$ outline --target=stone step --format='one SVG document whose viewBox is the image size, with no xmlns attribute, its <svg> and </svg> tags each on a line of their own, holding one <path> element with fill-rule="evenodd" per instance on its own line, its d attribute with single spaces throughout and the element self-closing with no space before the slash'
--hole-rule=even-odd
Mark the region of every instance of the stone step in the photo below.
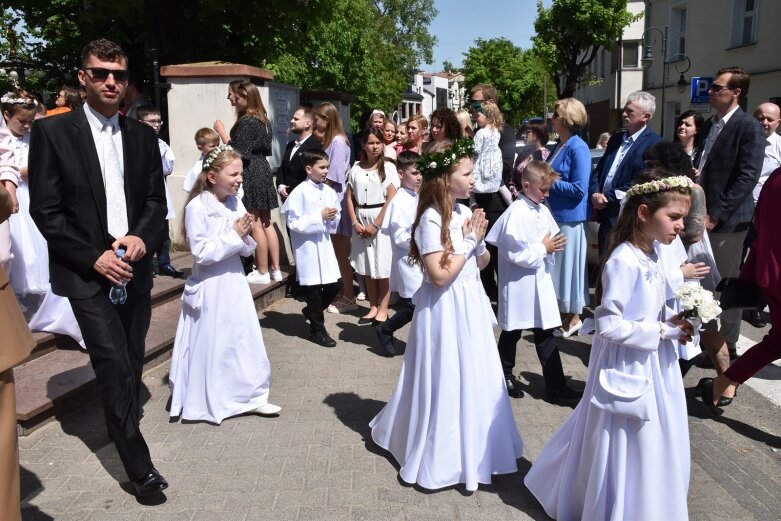
<svg viewBox="0 0 781 521">
<path fill-rule="evenodd" d="M 80 350 L 72 340 L 68 339 L 72 347 L 59 343 L 39 356 L 29 359 L 15 368 L 17 417 L 19 435 L 25 435 L 61 415 L 94 400 L 96 391 L 95 376 L 86 353 Z M 179 290 L 172 289 L 177 285 L 168 283 L 173 279 L 159 277 L 154 281 L 159 298 L 153 306 L 151 323 L 146 340 L 144 371 L 148 370 L 170 358 L 181 308 L 180 294 L 183 281 L 179 281 Z M 275 301 L 284 298 L 287 274 L 283 281 L 265 285 L 251 285 L 256 310 L 261 311 Z M 176 293 L 172 296 L 162 297 L 163 292 Z M 180 268 L 187 267 L 182 258 Z"/>
</svg>

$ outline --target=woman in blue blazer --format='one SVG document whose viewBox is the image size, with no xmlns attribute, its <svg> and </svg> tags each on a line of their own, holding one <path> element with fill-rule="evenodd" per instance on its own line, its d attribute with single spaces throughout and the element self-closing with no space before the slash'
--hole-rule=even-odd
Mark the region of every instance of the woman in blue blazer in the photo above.
<svg viewBox="0 0 781 521">
<path fill-rule="evenodd" d="M 587 301 L 587 280 L 586 265 L 587 243 L 585 229 L 588 212 L 588 186 L 591 170 L 591 160 L 588 146 L 577 134 L 587 123 L 587 113 L 582 103 L 574 98 L 567 98 L 555 102 L 552 124 L 553 130 L 558 133 L 560 141 L 549 160 L 552 167 L 562 177 L 551 186 L 548 202 L 553 215 L 567 241 L 565 249 L 557 254 L 551 272 L 558 299 L 559 309 L 562 314 L 562 328 L 557 336 L 569 337 L 581 328 L 580 314 Z"/>
</svg>

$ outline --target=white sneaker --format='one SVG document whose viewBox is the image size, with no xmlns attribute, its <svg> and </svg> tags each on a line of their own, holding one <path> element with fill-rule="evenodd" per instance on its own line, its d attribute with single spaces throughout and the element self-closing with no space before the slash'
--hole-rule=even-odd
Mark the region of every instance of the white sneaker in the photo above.
<svg viewBox="0 0 781 521">
<path fill-rule="evenodd" d="M 274 281 L 278 282 L 283 280 L 283 274 L 281 270 L 273 270 L 271 271 L 270 272 L 270 278 L 273 282 Z"/>
<path fill-rule="evenodd" d="M 255 409 L 252 412 L 265 416 L 271 415 L 275 415 L 281 412 L 282 408 L 279 406 L 269 403 L 267 403 Z"/>
<path fill-rule="evenodd" d="M 360 301 L 364 301 L 366 300 L 366 296 L 364 292 L 360 291 L 356 297 L 356 300 Z"/>
<path fill-rule="evenodd" d="M 246 276 L 247 281 L 251 284 L 270 284 L 271 280 L 269 273 L 261 274 L 256 270 L 253 270 L 250 274 Z"/>
</svg>

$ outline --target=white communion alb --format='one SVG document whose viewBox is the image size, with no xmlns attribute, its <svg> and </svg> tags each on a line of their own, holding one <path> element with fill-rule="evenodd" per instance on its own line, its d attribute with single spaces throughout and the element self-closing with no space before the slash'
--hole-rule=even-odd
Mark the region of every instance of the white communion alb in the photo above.
<svg viewBox="0 0 781 521">
<path fill-rule="evenodd" d="M 419 264 L 410 264 L 408 256 L 410 251 L 411 231 L 416 215 L 418 200 L 417 192 L 403 187 L 398 190 L 386 209 L 382 226 L 382 233 L 390 236 L 392 252 L 392 262 L 390 280 L 390 291 L 397 291 L 402 298 L 411 298 L 421 285 L 423 278 L 423 273 Z"/>
<path fill-rule="evenodd" d="M 614 250 L 606 264 L 602 277 L 604 292 L 600 306 L 595 311 L 595 331 L 583 399 L 543 449 L 523 481 L 552 518 L 563 520 L 683 520 L 688 518 L 687 500 L 690 472 L 690 453 L 686 403 L 675 340 L 661 340 L 659 320 L 668 320 L 671 312 L 665 308 L 667 267 L 660 256 L 659 243 L 655 244 L 655 255 L 650 257 L 626 242 Z"/>
<path fill-rule="evenodd" d="M 499 218 L 486 237 L 486 242 L 497 246 L 499 253 L 498 261 L 500 286 L 498 322 L 503 331 L 508 331 L 534 328 L 551 329 L 562 325 L 553 282 L 549 272 L 556 256 L 547 253 L 542 241 L 547 232 L 554 236 L 559 232 L 559 228 L 545 204 L 537 204 L 521 194 Z"/>
<path fill-rule="evenodd" d="M 241 238 L 233 228 L 236 219 L 247 212 L 238 197 L 229 196 L 223 204 L 210 192 L 203 192 L 188 203 L 185 209 L 185 224 L 188 244 L 194 258 L 192 273 L 185 283 L 182 305 L 172 356 L 169 380 L 172 396 L 170 416 L 190 420 L 202 420 L 219 424 L 225 418 L 251 411 L 268 403 L 271 370 L 250 288 L 245 277 L 240 255 L 249 256 L 257 245 L 251 237 Z"/>
<path fill-rule="evenodd" d="M 427 489 L 437 489 L 461 483 L 470 491 L 476 490 L 479 483 L 489 484 L 494 474 L 512 473 L 517 470 L 516 459 L 523 455 L 523 446 L 509 402 L 492 327 L 495 323 L 493 312 L 480 280 L 476 258 L 472 254 L 454 280 L 442 287 L 436 287 L 426 279 L 413 299 L 415 307 L 402 367 L 395 391 L 387 404 L 371 422 L 372 438 L 379 446 L 391 452 L 400 466 L 399 476 L 407 483 L 416 483 Z M 441 215 L 435 208 L 429 208 L 423 213 L 414 238 L 422 255 L 445 250 L 441 240 Z M 452 243 L 457 255 L 463 246 L 462 224 L 473 215 L 464 205 L 455 205 L 449 227 Z"/>
<path fill-rule="evenodd" d="M 291 233 L 291 246 L 296 262 L 296 275 L 300 285 L 309 286 L 328 284 L 338 281 L 341 277 L 338 264 L 330 237 L 337 230 L 341 214 L 341 204 L 335 191 L 324 183 L 315 183 L 310 178 L 298 185 L 290 194 L 280 211 L 287 221 L 287 226 Z M 323 220 L 321 212 L 324 208 L 335 208 L 339 211 L 333 221 Z"/>
</svg>

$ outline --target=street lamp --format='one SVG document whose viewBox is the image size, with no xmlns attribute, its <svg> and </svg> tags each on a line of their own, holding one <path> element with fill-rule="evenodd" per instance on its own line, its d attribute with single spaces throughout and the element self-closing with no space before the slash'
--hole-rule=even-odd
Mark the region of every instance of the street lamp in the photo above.
<svg viewBox="0 0 781 521">
<path fill-rule="evenodd" d="M 645 50 L 641 63 L 644 69 L 648 70 L 655 60 L 652 50 L 658 39 L 651 33 L 656 32 L 662 40 L 661 49 L 663 62 L 662 81 L 661 114 L 661 130 L 660 135 L 664 138 L 665 118 L 664 120 L 666 100 L 666 86 L 669 79 L 670 63 L 676 62 L 674 66 L 676 71 L 680 75 L 676 85 L 678 92 L 682 93 L 685 92 L 687 83 L 683 74 L 691 69 L 691 61 L 689 57 L 681 53 L 677 53 L 669 58 L 667 56 L 667 44 L 669 27 L 665 26 L 664 31 L 657 27 L 648 27 L 643 33 L 641 40 Z M 679 67 L 681 61 L 685 61 L 685 68 L 681 69 Z"/>
</svg>

